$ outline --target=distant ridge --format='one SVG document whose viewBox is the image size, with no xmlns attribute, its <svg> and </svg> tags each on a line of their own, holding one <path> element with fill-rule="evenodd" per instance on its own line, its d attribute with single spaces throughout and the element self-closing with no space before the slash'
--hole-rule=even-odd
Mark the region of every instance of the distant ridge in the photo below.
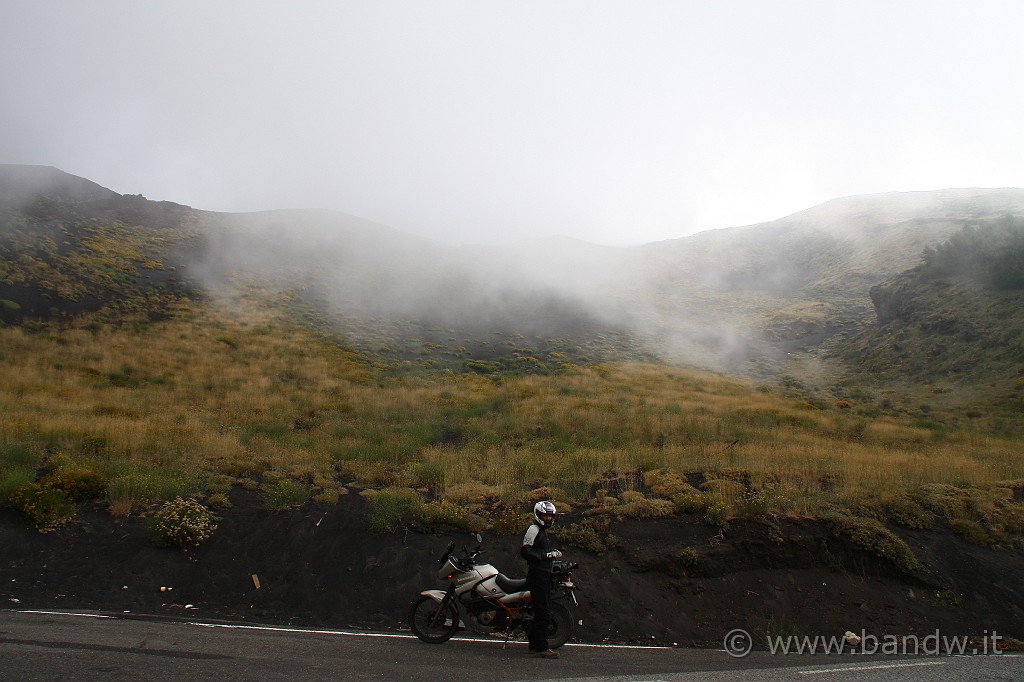
<svg viewBox="0 0 1024 682">
<path fill-rule="evenodd" d="M 116 198 L 121 195 L 87 179 L 67 173 L 51 166 L 33 165 L 0 164 L 0 200 L 10 202 L 29 200 L 44 194 L 48 199 L 70 202 L 105 200 Z"/>
<path fill-rule="evenodd" d="M 453 246 L 340 212 L 317 209 L 286 209 L 248 213 L 212 212 L 109 190 L 91 181 L 45 166 L 0 165 L 0 321 L 12 324 L 35 317 L 64 319 L 100 310 L 115 320 L 128 301 L 157 319 L 173 306 L 173 298 L 205 296 L 226 303 L 247 299 L 338 336 L 372 359 L 418 369 L 492 372 L 496 366 L 549 373 L 568 363 L 627 359 L 658 360 L 757 378 L 807 374 L 815 382 L 842 374 L 835 350 L 879 324 L 869 290 L 920 265 L 924 254 L 964 230 L 1024 215 L 1024 189 L 955 189 L 863 195 L 835 199 L 771 222 L 711 231 L 641 246 L 609 247 L 558 236 L 520 241 L 506 246 Z M 1000 336 L 1014 332 L 1005 315 L 993 322 Z M 859 361 L 856 351 L 840 353 L 850 368 Z M 980 305 L 996 300 L 985 290 Z"/>
</svg>

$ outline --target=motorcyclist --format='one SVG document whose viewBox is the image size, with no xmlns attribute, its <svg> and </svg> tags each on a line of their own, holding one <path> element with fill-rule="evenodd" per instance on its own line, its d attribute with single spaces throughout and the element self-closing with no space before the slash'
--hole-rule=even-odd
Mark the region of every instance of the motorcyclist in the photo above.
<svg viewBox="0 0 1024 682">
<path fill-rule="evenodd" d="M 536 503 L 534 507 L 534 521 L 526 531 L 520 552 L 522 557 L 528 562 L 528 569 L 526 587 L 530 592 L 533 606 L 533 620 L 528 632 L 529 650 L 533 655 L 545 658 L 558 658 L 558 654 L 548 648 L 547 634 L 550 618 L 550 595 L 552 587 L 552 569 L 554 560 L 561 557 L 561 552 L 551 546 L 546 532 L 554 523 L 556 508 L 551 501 L 544 500 Z"/>
</svg>

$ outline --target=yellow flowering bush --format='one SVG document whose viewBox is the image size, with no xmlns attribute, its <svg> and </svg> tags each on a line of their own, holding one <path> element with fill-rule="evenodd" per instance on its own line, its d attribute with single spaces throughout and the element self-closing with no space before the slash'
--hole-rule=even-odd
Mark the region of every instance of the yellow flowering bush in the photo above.
<svg viewBox="0 0 1024 682">
<path fill-rule="evenodd" d="M 22 510 L 35 527 L 41 532 L 49 532 L 74 519 L 76 514 L 75 506 L 70 496 L 62 490 L 48 485 L 41 485 L 37 483 L 22 483 L 15 491 L 11 498 L 12 506 Z"/>
</svg>

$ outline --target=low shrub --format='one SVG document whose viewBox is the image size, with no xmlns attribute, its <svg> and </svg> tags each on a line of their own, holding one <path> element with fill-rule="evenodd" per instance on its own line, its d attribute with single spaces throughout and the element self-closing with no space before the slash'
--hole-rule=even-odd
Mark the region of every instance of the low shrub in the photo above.
<svg viewBox="0 0 1024 682">
<path fill-rule="evenodd" d="M 311 495 L 310 487 L 305 483 L 291 479 L 281 479 L 264 485 L 264 502 L 267 509 L 273 512 L 279 512 L 299 507 L 308 501 Z"/>
<path fill-rule="evenodd" d="M 557 498 L 566 498 L 565 494 L 560 490 L 547 486 L 542 487 L 531 490 L 528 495 L 528 499 L 534 502 L 542 500 L 553 500 Z"/>
<path fill-rule="evenodd" d="M 967 514 L 971 505 L 970 494 L 967 490 L 946 484 L 925 484 L 911 493 L 911 498 L 927 510 L 950 519 L 960 518 Z"/>
<path fill-rule="evenodd" d="M 721 498 L 728 503 L 740 499 L 747 490 L 746 486 L 739 482 L 734 480 L 722 479 L 710 479 L 701 484 L 700 489 L 704 491 L 707 495 Z"/>
<path fill-rule="evenodd" d="M 691 491 L 686 491 L 676 494 L 671 497 L 672 502 L 677 505 L 682 512 L 687 513 L 697 513 L 704 510 L 706 503 L 704 495 L 696 489 L 691 487 Z"/>
<path fill-rule="evenodd" d="M 897 523 L 905 527 L 916 529 L 926 529 L 931 527 L 934 521 L 934 514 L 906 495 L 900 495 L 888 501 L 886 505 L 888 516 Z"/>
<path fill-rule="evenodd" d="M 111 477 L 107 485 L 106 498 L 109 503 L 111 514 L 115 516 L 127 516 L 134 512 L 142 510 L 153 499 L 157 497 L 157 483 L 149 476 L 139 472 L 130 472 Z"/>
<path fill-rule="evenodd" d="M 469 509 L 447 500 L 425 504 L 420 507 L 417 520 L 426 526 L 434 528 L 452 528 L 465 530 L 471 532 L 479 532 L 485 530 L 488 524 L 484 518 L 472 513 Z"/>
<path fill-rule="evenodd" d="M 159 546 L 174 546 L 185 549 L 197 546 L 210 537 L 217 527 L 215 514 L 194 499 L 177 497 L 163 504 L 151 518 L 150 525 L 150 532 L 153 542 Z"/>
<path fill-rule="evenodd" d="M 774 502 L 772 491 L 763 489 L 745 491 L 736 502 L 737 515 L 742 516 L 757 516 L 766 514 L 775 510 L 773 506 Z"/>
<path fill-rule="evenodd" d="M 499 535 L 512 536 L 522 536 L 533 521 L 532 514 L 524 513 L 513 507 L 500 507 L 492 512 L 490 519 L 490 527 L 491 531 Z"/>
<path fill-rule="evenodd" d="M 237 456 L 231 459 L 223 461 L 219 464 L 219 469 L 221 473 L 227 476 L 235 478 L 252 478 L 261 475 L 267 467 L 264 463 L 259 461 L 252 457 Z"/>
<path fill-rule="evenodd" d="M 675 470 L 667 469 L 656 469 L 643 473 L 644 485 L 656 496 L 668 499 L 672 499 L 677 495 L 690 492 L 696 492 L 695 488 L 689 484 L 686 478 Z"/>
<path fill-rule="evenodd" d="M 383 489 L 379 491 L 366 491 L 362 494 L 367 498 L 367 509 L 371 530 L 381 533 L 394 531 L 413 522 L 418 516 L 423 503 L 419 495 L 411 489 L 394 487 Z"/>
<path fill-rule="evenodd" d="M 720 478 L 707 480 L 700 486 L 704 503 L 705 521 L 711 525 L 726 527 L 728 521 L 735 513 L 735 509 L 744 498 L 747 493 L 747 487 L 739 481 Z"/>
<path fill-rule="evenodd" d="M 480 505 L 485 503 L 489 500 L 498 498 L 500 493 L 497 487 L 478 482 L 468 482 L 449 487 L 444 494 L 445 499 L 456 504 L 469 505 Z"/>
<path fill-rule="evenodd" d="M 821 516 L 830 526 L 836 534 L 849 538 L 855 546 L 888 560 L 905 571 L 912 572 L 921 568 L 921 563 L 907 543 L 896 535 L 877 519 L 851 516 L 833 512 L 827 512 Z"/>
<path fill-rule="evenodd" d="M 951 530 L 968 542 L 972 544 L 984 547 L 988 547 L 996 544 L 997 539 L 978 523 L 976 521 L 967 519 L 953 519 L 949 524 Z"/>
<path fill-rule="evenodd" d="M 312 501 L 317 504 L 332 506 L 336 504 L 341 496 L 337 489 L 327 488 L 312 497 Z"/>
<path fill-rule="evenodd" d="M 717 479 L 735 482 L 741 484 L 744 488 L 748 490 L 752 488 L 753 480 L 753 474 L 749 469 L 733 467 L 726 467 L 719 470 L 715 476 L 708 476 L 709 479 Z"/>
<path fill-rule="evenodd" d="M 43 479 L 40 483 L 64 491 L 73 501 L 81 501 L 100 498 L 106 493 L 108 483 L 106 478 L 100 474 L 90 470 L 80 469 L 56 470 Z"/>
<path fill-rule="evenodd" d="M 419 486 L 426 486 L 438 489 L 443 487 L 445 483 L 446 471 L 446 467 L 439 461 L 427 461 L 417 462 L 410 467 L 410 475 L 413 484 Z"/>
<path fill-rule="evenodd" d="M 641 499 L 621 504 L 611 508 L 613 513 L 620 518 L 628 517 L 645 519 L 664 518 L 675 515 L 679 510 L 674 503 L 668 500 L 640 498 Z"/>
<path fill-rule="evenodd" d="M 589 506 L 594 507 L 608 507 L 615 506 L 619 502 L 618 498 L 606 495 L 602 495 L 597 497 L 591 498 L 588 502 Z"/>
<path fill-rule="evenodd" d="M 704 519 L 709 525 L 725 527 L 730 517 L 730 508 L 727 502 L 719 496 L 707 496 L 705 499 L 705 514 Z"/>
<path fill-rule="evenodd" d="M 1002 502 L 991 509 L 985 510 L 982 514 L 987 525 L 1005 532 L 1016 535 L 1024 535 L 1024 505 L 1008 502 Z"/>
<path fill-rule="evenodd" d="M 235 478 L 222 474 L 213 475 L 207 482 L 206 487 L 207 492 L 214 494 L 218 493 L 227 494 L 236 483 Z"/>
<path fill-rule="evenodd" d="M 694 547 L 686 547 L 677 554 L 677 559 L 682 566 L 687 569 L 693 569 L 698 567 L 701 561 L 700 553 Z"/>
<path fill-rule="evenodd" d="M 628 505 L 646 501 L 646 496 L 641 492 L 632 490 L 628 490 L 621 493 L 618 499 L 619 505 Z"/>
<path fill-rule="evenodd" d="M 62 490 L 33 482 L 20 484 L 11 496 L 12 506 L 22 511 L 33 525 L 41 532 L 49 532 L 74 519 L 76 514 L 75 506 L 70 496 Z"/>
<path fill-rule="evenodd" d="M 583 522 L 561 527 L 556 527 L 552 532 L 559 541 L 587 550 L 598 555 L 604 554 L 608 548 L 600 533 L 601 529 L 606 531 L 609 525 L 606 521 L 602 523 L 593 519 L 589 519 Z"/>
<path fill-rule="evenodd" d="M 227 494 L 223 492 L 216 492 L 209 495 L 207 502 L 208 506 L 213 509 L 221 510 L 230 508 L 232 505 L 230 500 Z"/>
</svg>

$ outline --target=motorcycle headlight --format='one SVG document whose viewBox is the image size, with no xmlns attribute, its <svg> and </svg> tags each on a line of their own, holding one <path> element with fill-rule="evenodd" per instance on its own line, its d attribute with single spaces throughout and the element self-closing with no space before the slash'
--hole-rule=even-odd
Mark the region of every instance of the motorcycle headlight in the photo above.
<svg viewBox="0 0 1024 682">
<path fill-rule="evenodd" d="M 459 570 L 453 562 L 450 556 L 442 565 L 437 574 L 438 578 L 442 580 L 447 580 L 451 578 L 451 576 Z"/>
</svg>

